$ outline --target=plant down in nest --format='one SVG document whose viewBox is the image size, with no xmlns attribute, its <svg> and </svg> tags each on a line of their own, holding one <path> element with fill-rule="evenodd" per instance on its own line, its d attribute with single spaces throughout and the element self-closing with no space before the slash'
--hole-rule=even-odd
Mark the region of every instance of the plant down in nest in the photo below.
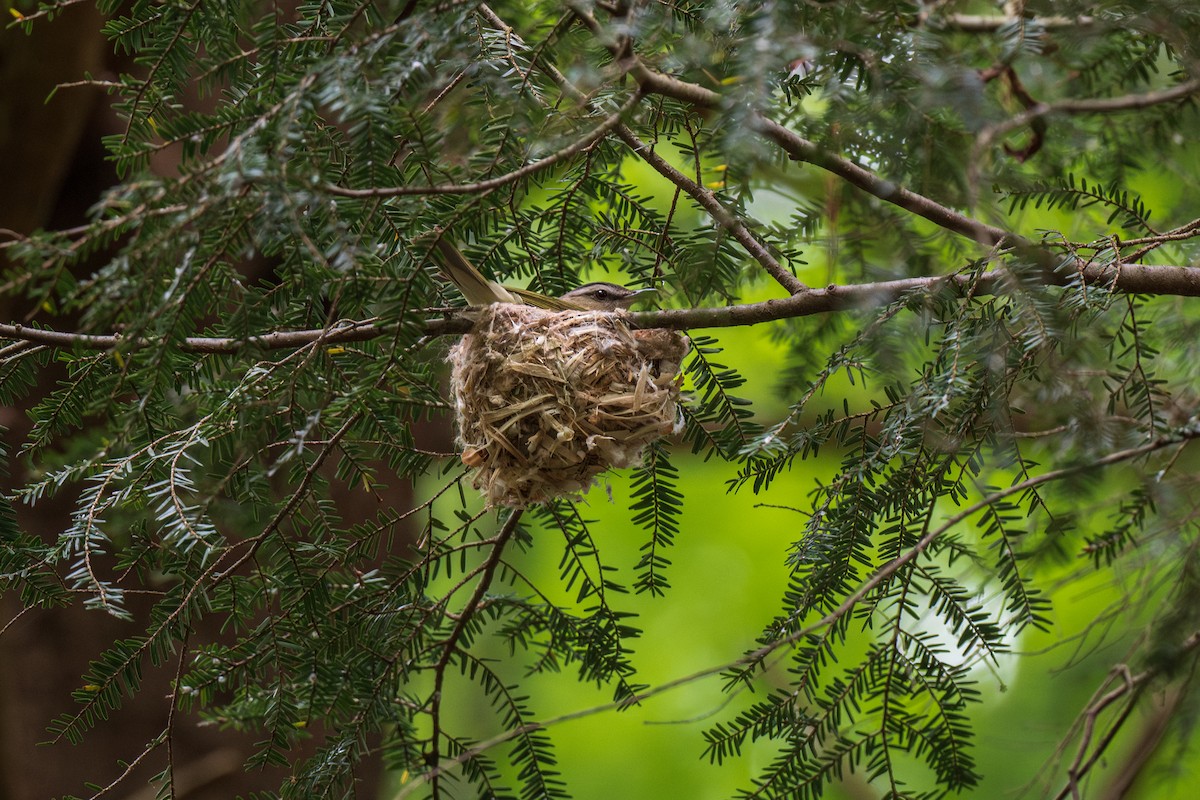
<svg viewBox="0 0 1200 800">
<path fill-rule="evenodd" d="M 669 330 L 631 330 L 624 312 L 592 311 L 549 311 L 525 305 L 495 304 L 483 307 L 472 331 L 451 349 L 452 385 L 463 462 L 477 471 L 473 482 L 490 505 L 524 506 L 586 491 L 602 471 L 640 463 L 644 446 L 679 427 L 679 366 L 687 350 L 687 339 Z"/>
</svg>

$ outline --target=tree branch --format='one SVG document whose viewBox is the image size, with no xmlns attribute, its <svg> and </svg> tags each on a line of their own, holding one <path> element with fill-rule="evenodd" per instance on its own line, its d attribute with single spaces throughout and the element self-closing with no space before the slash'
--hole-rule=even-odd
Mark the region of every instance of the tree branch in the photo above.
<svg viewBox="0 0 1200 800">
<path fill-rule="evenodd" d="M 374 187 L 358 189 L 326 184 L 321 188 L 327 193 L 340 196 L 358 198 L 409 196 L 475 194 L 494 190 L 546 169 L 569 157 L 589 148 L 621 124 L 622 117 L 642 99 L 644 92 L 638 90 L 621 107 L 582 138 L 545 157 L 505 174 L 489 179 L 472 183 L 456 184 L 434 184 L 419 186 Z"/>
<path fill-rule="evenodd" d="M 1162 672 L 1160 668 L 1152 666 L 1137 674 L 1131 674 L 1126 664 L 1117 664 L 1110 672 L 1085 709 L 1082 728 L 1075 758 L 1068 769 L 1067 784 L 1054 796 L 1056 800 L 1079 796 L 1079 782 L 1100 761 L 1120 730 L 1145 686 Z M 1109 706 L 1123 698 L 1126 702 L 1113 725 L 1093 743 L 1096 738 L 1096 728 L 1099 717 Z M 1195 631 L 1178 644 L 1178 655 L 1189 653 L 1200 647 L 1200 631 Z M 1113 689 L 1103 692 L 1114 681 L 1117 685 Z"/>
<path fill-rule="evenodd" d="M 440 738 L 442 734 L 440 718 L 444 677 L 459 642 L 490 586 L 506 545 L 518 527 L 523 512 L 520 508 L 512 510 L 495 539 L 490 552 L 481 567 L 479 580 L 472 595 L 458 616 L 454 627 L 442 646 L 442 652 L 433 668 L 434 684 L 430 701 L 431 732 L 430 737 L 430 749 L 427 755 L 427 761 L 434 770 L 429 779 L 433 798 L 440 798 L 439 785 Z"/>
<path fill-rule="evenodd" d="M 1005 240 L 1016 242 L 1018 237 L 1002 229 L 975 220 L 881 177 L 849 160 L 825 151 L 818 146 L 755 110 L 750 113 L 750 124 L 756 132 L 778 145 L 793 160 L 810 163 L 840 177 L 871 195 L 918 215 L 942 227 L 970 238 L 989 248 Z M 574 4 L 569 4 L 576 15 L 619 60 L 619 67 L 633 77 L 647 94 L 658 94 L 687 102 L 701 109 L 717 109 L 725 102 L 720 94 L 701 86 L 683 81 L 650 68 L 633 53 L 622 53 L 613 39 L 590 13 Z"/>
<path fill-rule="evenodd" d="M 800 281 L 772 255 L 766 246 L 756 238 L 743 222 L 722 205 L 716 194 L 702 186 L 677 169 L 645 143 L 624 123 L 613 125 L 613 130 L 637 156 L 696 201 L 716 222 L 727 230 L 746 250 L 788 293 L 793 295 L 806 289 L 806 285 Z M 560 89 L 578 103 L 591 108 L 591 101 L 552 64 L 547 63 L 539 52 L 534 62 Z M 626 58 L 619 61 L 618 68 L 633 70 L 642 96 L 652 90 L 646 86 L 653 78 L 637 58 Z M 513 29 L 486 4 L 481 4 L 480 12 L 492 26 L 511 34 Z M 572 12 L 594 31 L 599 31 L 599 24 L 583 9 L 570 5 Z M 624 52 L 624 45 L 612 42 L 614 51 Z M 679 91 L 684 91 L 688 84 L 676 81 Z M 711 100 L 714 96 L 702 95 L 702 99 Z M 660 76 L 663 81 L 674 81 L 664 76 Z"/>
<path fill-rule="evenodd" d="M 369 320 L 344 322 L 329 328 L 273 332 L 245 338 L 219 337 L 186 337 L 180 348 L 186 352 L 216 354 L 231 354 L 247 349 L 294 349 L 322 340 L 331 345 L 345 343 L 366 341 L 385 334 L 388 329 L 379 327 L 377 317 Z M 109 350 L 127 344 L 135 348 L 152 347 L 158 340 L 144 339 L 128 339 L 118 334 L 88 334 L 30 327 L 25 325 L 0 323 L 0 339 L 31 342 L 61 349 Z M 426 324 L 438 331 L 437 320 Z"/>
<path fill-rule="evenodd" d="M 1004 121 L 983 129 L 977 136 L 973 149 L 975 156 L 972 163 L 977 163 L 980 155 L 993 141 L 1042 117 L 1058 114 L 1107 114 L 1139 109 L 1185 99 L 1200 92 L 1200 79 L 1194 79 L 1166 89 L 1138 94 L 1132 94 L 1108 98 L 1089 98 L 1061 101 L 1054 103 L 1038 103 L 1024 111 Z"/>
<path fill-rule="evenodd" d="M 889 303 L 910 292 L 933 291 L 941 287 L 961 290 L 969 288 L 976 297 L 996 293 L 1014 276 L 1006 270 L 993 270 L 974 276 L 963 274 L 909 278 L 865 284 L 832 285 L 819 289 L 810 289 L 791 296 L 754 303 L 708 308 L 673 309 L 630 313 L 630 320 L 635 328 L 665 328 L 677 330 L 734 327 L 840 311 L 871 308 Z M 1080 269 L 1043 273 L 1042 284 L 1061 287 L 1074 280 L 1120 292 L 1161 296 L 1200 297 L 1200 267 L 1191 267 L 1135 264 L 1121 266 L 1089 265 Z M 346 321 L 329 328 L 270 332 L 245 338 L 219 337 L 186 337 L 179 347 L 182 351 L 201 354 L 235 354 L 248 349 L 267 350 L 298 348 L 320 340 L 329 345 L 362 342 L 394 334 L 397 324 L 384 324 L 377 318 L 358 321 Z M 127 344 L 136 348 L 153 346 L 157 340 L 132 340 L 116 335 L 87 334 L 0 323 L 0 338 L 66 349 L 106 350 Z M 468 333 L 473 323 L 465 316 L 449 316 L 422 322 L 406 321 L 398 324 L 419 325 L 425 337 Z"/>
<path fill-rule="evenodd" d="M 763 243 L 758 240 L 740 220 L 723 206 L 715 194 L 687 176 L 668 162 L 622 123 L 614 130 L 638 156 L 664 177 L 691 197 L 712 216 L 715 221 L 729 232 L 763 268 L 770 275 L 794 297 L 808 288 L 774 257 Z"/>
<path fill-rule="evenodd" d="M 758 113 L 752 119 L 755 130 L 778 145 L 793 160 L 806 162 L 830 172 L 871 195 L 924 218 L 943 228 L 970 238 L 987 247 L 1006 242 L 1017 242 L 1021 238 L 1003 229 L 986 224 L 953 210 L 896 183 L 885 179 L 845 158 L 826 152 L 814 143 Z"/>
<path fill-rule="evenodd" d="M 1088 463 L 1077 464 L 1032 477 L 989 495 L 946 520 L 943 524 L 931 530 L 908 550 L 880 567 L 837 607 L 821 618 L 775 641 L 770 642 L 732 661 L 704 668 L 645 689 L 634 698 L 623 698 L 510 729 L 478 744 L 453 759 L 451 763 L 458 764 L 523 735 L 574 720 L 627 707 L 630 703 L 643 701 L 722 673 L 751 666 L 784 647 L 790 646 L 845 616 L 865 597 L 900 568 L 919 557 L 937 539 L 956 526 L 995 502 L 1049 482 L 1145 456 L 1200 435 L 1196 434 L 1189 437 L 1163 437 L 1139 446 L 1113 453 Z M 432 769 L 403 787 L 396 795 L 396 800 L 401 800 L 419 789 L 421 784 L 447 771 L 451 764 L 436 764 Z M 1184 641 L 1181 649 L 1188 652 L 1200 644 L 1200 631 Z M 1152 676 L 1151 670 L 1136 677 L 1139 683 Z"/>
<path fill-rule="evenodd" d="M 828 171 L 869 194 L 924 218 L 939 226 L 972 239 L 987 247 L 1005 242 L 1025 246 L 1031 244 L 1013 233 L 974 219 L 880 176 L 847 159 L 825 151 L 816 144 L 755 110 L 750 114 L 750 123 L 756 132 L 778 145 L 793 160 L 809 163 Z M 587 10 L 572 3 L 570 7 L 578 18 L 619 61 L 620 68 L 636 79 L 644 92 L 671 97 L 704 109 L 717 109 L 724 103 L 721 94 L 704 87 L 683 81 L 652 69 L 610 35 Z M 978 140 L 986 144 L 996 137 L 1048 114 L 1116 113 L 1183 99 L 1200 91 L 1200 79 L 1194 79 L 1169 89 L 1113 98 L 1067 100 L 1052 104 L 1040 104 L 981 134 Z M 974 18 L 967 15 L 954 15 L 948 21 L 965 29 L 973 24 L 980 31 L 1009 22 L 1009 18 Z M 1079 21 L 1066 18 L 1048 18 L 1038 21 L 1053 27 L 1065 27 Z M 1080 24 L 1090 24 L 1091 20 L 1084 18 Z"/>
<path fill-rule="evenodd" d="M 1078 29 L 1094 25 L 1097 21 L 1094 17 L 1086 16 L 1071 17 L 1061 16 L 1049 16 L 1029 18 L 991 15 L 951 14 L 944 16 L 937 16 L 930 14 L 923 14 L 920 21 L 935 28 L 953 30 L 969 33 L 991 33 L 1019 21 L 1026 26 L 1033 25 L 1046 30 L 1061 29 Z"/>
</svg>

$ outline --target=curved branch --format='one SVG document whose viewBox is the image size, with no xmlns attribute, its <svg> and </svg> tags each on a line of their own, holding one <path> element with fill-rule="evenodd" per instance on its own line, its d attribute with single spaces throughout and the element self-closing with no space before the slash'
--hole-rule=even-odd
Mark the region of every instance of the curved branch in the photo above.
<svg viewBox="0 0 1200 800">
<path fill-rule="evenodd" d="M 1132 674 L 1126 664 L 1117 664 L 1110 672 L 1096 692 L 1083 712 L 1083 723 L 1075 758 L 1068 770 L 1067 784 L 1055 796 L 1055 800 L 1079 796 L 1079 782 L 1102 760 L 1142 691 L 1148 683 L 1162 674 L 1162 668 L 1153 665 L 1138 674 Z M 1096 737 L 1096 727 L 1099 716 L 1111 705 L 1122 700 L 1126 701 L 1114 724 L 1102 736 Z M 1177 645 L 1179 656 L 1200 648 L 1200 631 L 1195 631 Z M 1115 681 L 1117 686 L 1108 691 L 1103 691 Z"/>
<path fill-rule="evenodd" d="M 1166 89 L 1138 94 L 1132 94 L 1108 98 L 1088 98 L 1047 103 L 1038 103 L 1019 114 L 982 130 L 978 135 L 974 149 L 976 156 L 993 141 L 1036 120 L 1049 115 L 1062 114 L 1108 114 L 1131 110 L 1137 110 L 1161 104 L 1183 100 L 1200 92 L 1200 79 L 1194 79 Z"/>
<path fill-rule="evenodd" d="M 756 132 L 776 144 L 793 160 L 810 163 L 831 173 L 873 196 L 902 208 L 946 229 L 973 239 L 988 248 L 1003 243 L 1027 247 L 1032 244 L 1015 234 L 972 218 L 882 177 L 847 159 L 828 152 L 755 109 L 749 116 L 750 124 Z M 645 93 L 671 97 L 703 109 L 717 109 L 725 102 L 719 93 L 654 70 L 609 33 L 587 10 L 574 3 L 568 3 L 574 14 L 618 60 L 619 67 L 636 79 Z M 1165 90 L 1112 98 L 1067 100 L 1052 104 L 1040 104 L 981 134 L 978 141 L 983 143 L 1048 114 L 1116 113 L 1184 99 L 1200 91 L 1200 79 L 1194 79 Z M 998 26 L 1010 20 L 1006 18 L 973 18 L 954 14 L 957 25 Z M 1075 22 L 1066 18 L 1050 18 L 1039 20 L 1061 28 Z M 1084 24 L 1091 24 L 1091 18 L 1081 18 Z"/>
<path fill-rule="evenodd" d="M 619 126 L 624 115 L 645 95 L 639 89 L 621 107 L 585 136 L 548 156 L 507 173 L 487 180 L 463 184 L 436 184 L 417 186 L 374 187 L 361 189 L 343 187 L 328 183 L 322 187 L 327 193 L 345 197 L 360 198 L 381 197 L 472 194 L 494 190 L 548 168 L 567 158 L 591 147 L 613 129 Z"/>
</svg>

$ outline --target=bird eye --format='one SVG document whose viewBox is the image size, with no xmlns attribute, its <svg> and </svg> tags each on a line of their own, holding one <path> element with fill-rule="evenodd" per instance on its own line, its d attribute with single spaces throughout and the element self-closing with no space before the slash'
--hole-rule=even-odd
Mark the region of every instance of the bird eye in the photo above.
<svg viewBox="0 0 1200 800">
<path fill-rule="evenodd" d="M 610 293 L 607 289 L 600 288 L 595 291 L 594 296 L 600 300 L 604 300 L 609 298 Z"/>
</svg>

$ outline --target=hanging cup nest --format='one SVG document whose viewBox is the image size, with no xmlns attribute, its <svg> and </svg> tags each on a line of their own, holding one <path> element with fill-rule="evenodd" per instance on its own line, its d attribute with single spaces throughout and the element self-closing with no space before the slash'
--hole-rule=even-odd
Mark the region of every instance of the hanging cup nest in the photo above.
<svg viewBox="0 0 1200 800">
<path fill-rule="evenodd" d="M 688 346 L 684 336 L 664 329 L 631 331 L 624 312 L 588 311 L 553 312 L 522 305 L 494 304 L 483 307 L 473 330 L 450 350 L 451 378 L 463 463 L 477 470 L 473 485 L 482 491 L 488 504 L 520 507 L 586 491 L 598 475 L 609 468 L 639 464 L 645 445 L 678 428 L 679 368 Z"/>
</svg>

